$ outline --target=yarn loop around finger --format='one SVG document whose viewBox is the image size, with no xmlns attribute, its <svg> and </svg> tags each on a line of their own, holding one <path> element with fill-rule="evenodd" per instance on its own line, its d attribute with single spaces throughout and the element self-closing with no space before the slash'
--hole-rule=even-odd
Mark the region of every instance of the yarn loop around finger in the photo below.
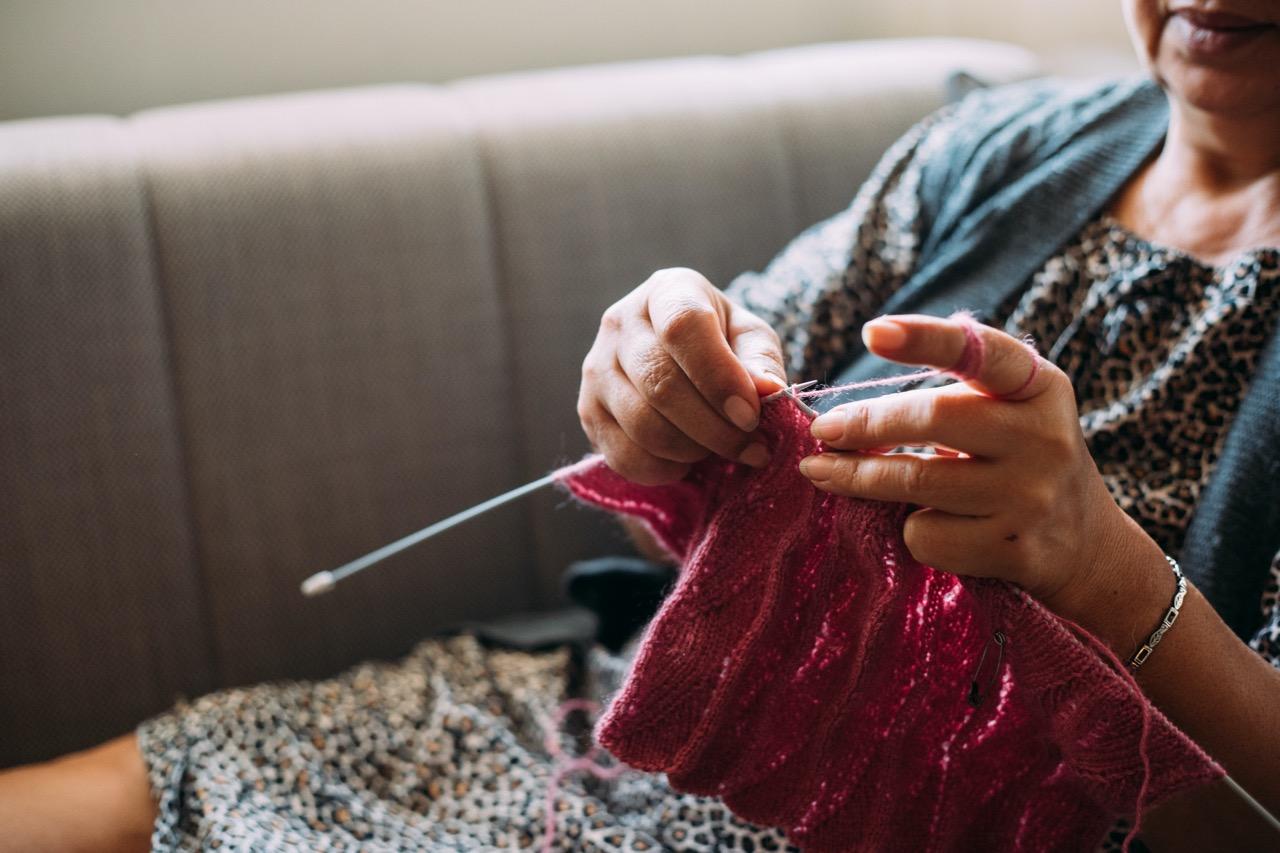
<svg viewBox="0 0 1280 853">
<path fill-rule="evenodd" d="M 1042 359 L 1028 335 L 1016 340 L 1031 357 L 1025 379 L 1011 391 L 999 392 L 992 391 L 993 368 L 985 340 L 989 334 L 969 311 L 958 311 L 947 317 L 960 325 L 965 337 L 965 344 L 959 359 L 952 367 L 942 372 L 966 381 L 971 381 L 981 385 L 989 396 L 999 400 L 1016 401 L 1034 395 L 1027 393 L 1033 386 L 1040 371 Z M 1012 372 L 1007 367 L 1000 372 Z"/>
</svg>

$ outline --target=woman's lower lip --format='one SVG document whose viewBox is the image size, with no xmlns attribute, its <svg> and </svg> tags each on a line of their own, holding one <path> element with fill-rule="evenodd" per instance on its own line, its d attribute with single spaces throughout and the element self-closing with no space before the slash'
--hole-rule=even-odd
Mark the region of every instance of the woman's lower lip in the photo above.
<svg viewBox="0 0 1280 853">
<path fill-rule="evenodd" d="M 1268 24 L 1261 24 L 1257 26 L 1215 29 L 1198 25 L 1188 18 L 1180 15 L 1174 15 L 1169 22 L 1170 29 L 1182 49 L 1192 56 L 1205 58 L 1226 57 L 1255 41 L 1276 31 L 1278 27 Z"/>
</svg>

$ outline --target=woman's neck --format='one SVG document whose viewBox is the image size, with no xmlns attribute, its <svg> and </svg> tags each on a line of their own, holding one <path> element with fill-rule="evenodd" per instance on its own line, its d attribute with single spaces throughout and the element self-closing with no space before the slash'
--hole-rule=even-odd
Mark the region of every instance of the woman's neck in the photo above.
<svg viewBox="0 0 1280 853">
<path fill-rule="evenodd" d="M 1156 243 L 1172 246 L 1211 263 L 1226 263 L 1249 249 L 1280 246 L 1280 117 L 1263 114 L 1251 116 L 1226 116 L 1211 114 L 1171 98 L 1169 131 L 1158 155 L 1131 180 L 1118 197 L 1111 213 L 1131 230 Z"/>
<path fill-rule="evenodd" d="M 1168 156 L 1179 174 L 1189 183 L 1207 192 L 1230 193 L 1249 186 L 1280 181 L 1280 116 L 1263 113 L 1239 116 L 1225 116 L 1204 111 L 1171 98 L 1169 130 L 1161 157 Z"/>
</svg>

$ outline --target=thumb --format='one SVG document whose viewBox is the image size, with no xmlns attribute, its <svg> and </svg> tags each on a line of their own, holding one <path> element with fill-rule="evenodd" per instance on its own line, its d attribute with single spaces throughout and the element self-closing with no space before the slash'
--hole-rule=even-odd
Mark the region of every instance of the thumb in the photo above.
<svg viewBox="0 0 1280 853">
<path fill-rule="evenodd" d="M 752 314 L 745 318 L 732 317 L 728 331 L 730 347 L 751 376 L 758 394 L 764 396 L 780 390 L 787 385 L 786 374 L 780 342 L 773 330 Z"/>
</svg>

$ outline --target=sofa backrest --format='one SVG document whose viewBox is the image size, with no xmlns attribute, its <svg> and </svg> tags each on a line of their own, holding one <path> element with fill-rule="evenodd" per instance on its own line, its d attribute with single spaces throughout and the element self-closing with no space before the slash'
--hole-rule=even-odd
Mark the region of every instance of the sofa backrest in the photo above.
<svg viewBox="0 0 1280 853">
<path fill-rule="evenodd" d="M 795 234 L 846 205 L 882 150 L 914 121 L 943 102 L 945 78 L 959 68 L 995 82 L 1032 74 L 1035 61 L 1020 49 L 982 41 L 832 43 L 749 54 L 614 64 L 467 79 L 446 85 L 399 85 L 179 106 L 123 118 L 81 117 L 0 124 L 0 766 L 45 757 L 117 734 L 181 696 L 264 679 L 323 676 L 364 657 L 393 657 L 440 625 L 557 604 L 560 572 L 571 559 L 626 548 L 612 523 L 549 492 L 504 509 L 402 555 L 317 600 L 299 596 L 298 582 L 585 453 L 574 413 L 578 371 L 602 309 L 661 267 L 693 266 L 718 283 L 766 263 Z"/>
</svg>

